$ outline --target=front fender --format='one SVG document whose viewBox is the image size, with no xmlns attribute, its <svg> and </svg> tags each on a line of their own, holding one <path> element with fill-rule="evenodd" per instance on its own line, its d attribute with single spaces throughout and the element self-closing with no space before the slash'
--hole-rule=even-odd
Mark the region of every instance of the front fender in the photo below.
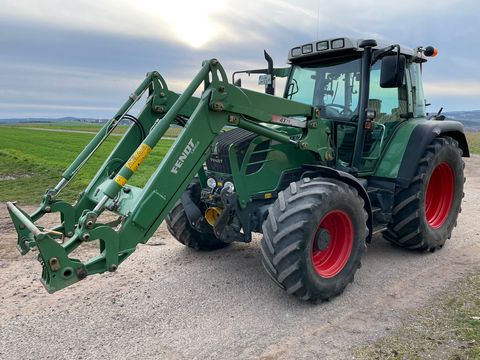
<svg viewBox="0 0 480 360">
<path fill-rule="evenodd" d="M 332 168 L 324 166 L 316 165 L 307 166 L 304 167 L 311 171 L 308 171 L 317 176 L 339 180 L 351 186 L 356 189 L 359 195 L 364 201 L 364 207 L 366 212 L 368 216 L 367 221 L 367 226 L 369 231 L 366 240 L 367 243 L 370 243 L 372 238 L 373 232 L 373 217 L 371 201 L 367 192 L 364 185 L 360 181 L 359 179 L 348 173 Z"/>
</svg>

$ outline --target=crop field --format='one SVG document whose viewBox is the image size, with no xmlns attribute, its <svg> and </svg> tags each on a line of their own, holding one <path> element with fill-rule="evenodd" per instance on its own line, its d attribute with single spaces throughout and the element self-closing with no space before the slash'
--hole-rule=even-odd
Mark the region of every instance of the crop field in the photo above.
<svg viewBox="0 0 480 360">
<path fill-rule="evenodd" d="M 62 132 L 51 132 L 28 129 L 24 126 L 1 126 L 0 131 L 0 201 L 18 201 L 22 203 L 38 203 L 47 188 L 55 186 L 60 179 L 62 173 L 88 143 L 94 134 Z M 95 174 L 97 170 L 120 139 L 120 137 L 111 137 L 99 148 L 97 152 L 62 193 L 60 197 L 66 200 L 74 200 L 77 196 L 88 184 Z M 174 140 L 162 140 L 155 148 L 137 173 L 131 180 L 131 185 L 142 186 L 153 172 Z"/>
</svg>

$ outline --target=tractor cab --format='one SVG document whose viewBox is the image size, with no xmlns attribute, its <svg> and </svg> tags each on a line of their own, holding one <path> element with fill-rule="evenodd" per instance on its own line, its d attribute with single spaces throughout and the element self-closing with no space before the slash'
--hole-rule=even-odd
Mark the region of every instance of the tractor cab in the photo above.
<svg viewBox="0 0 480 360">
<path fill-rule="evenodd" d="M 432 47 L 418 47 L 413 49 L 395 44 L 381 43 L 374 40 L 361 40 L 344 37 L 318 41 L 295 47 L 289 51 L 288 60 L 291 66 L 286 68 L 274 68 L 271 57 L 265 52 L 268 67 L 264 69 L 238 71 L 233 74 L 233 81 L 237 86 L 241 86 L 240 79 L 234 80 L 238 73 L 261 74 L 258 83 L 265 86 L 265 93 L 274 95 L 276 77 L 286 77 L 287 81 L 283 94 L 284 98 L 313 106 L 320 110 L 321 118 L 329 125 L 331 142 L 334 147 L 336 167 L 356 175 L 371 175 L 375 170 L 389 141 L 401 125 L 409 121 L 426 118 L 425 100 L 422 83 L 421 67 L 428 57 L 437 55 L 437 50 Z"/>
<path fill-rule="evenodd" d="M 320 109 L 322 119 L 330 122 L 332 140 L 335 146 L 337 167 L 351 169 L 355 172 L 368 174 L 373 171 L 386 145 L 398 126 L 406 121 L 425 117 L 425 102 L 421 77 L 421 65 L 432 50 L 420 48 L 410 49 L 394 44 L 380 44 L 373 40 L 359 40 L 347 38 L 337 38 L 310 43 L 290 49 L 288 58 L 291 68 L 284 94 L 285 98 L 312 105 Z"/>
</svg>

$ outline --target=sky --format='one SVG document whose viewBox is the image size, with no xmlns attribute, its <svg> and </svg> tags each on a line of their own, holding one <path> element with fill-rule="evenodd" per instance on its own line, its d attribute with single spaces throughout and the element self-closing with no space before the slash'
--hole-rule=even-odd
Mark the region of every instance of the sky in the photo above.
<svg viewBox="0 0 480 360">
<path fill-rule="evenodd" d="M 439 55 L 424 66 L 424 85 L 430 112 L 436 112 L 442 105 L 445 111 L 480 109 L 480 3 L 476 0 L 438 0 L 434 2 L 414 0 L 335 0 L 241 0 L 177 0 L 173 1 L 147 0 L 0 0 L 0 118 L 35 117 L 53 118 L 67 116 L 109 118 L 143 79 L 147 71 L 158 70 L 173 91 L 181 92 L 198 71 L 204 59 L 218 58 L 229 74 L 236 70 L 265 67 L 263 48 L 270 52 L 277 67 L 285 66 L 289 48 L 309 42 L 334 37 L 374 38 L 402 44 L 411 47 L 433 45 L 439 49 Z"/>
</svg>

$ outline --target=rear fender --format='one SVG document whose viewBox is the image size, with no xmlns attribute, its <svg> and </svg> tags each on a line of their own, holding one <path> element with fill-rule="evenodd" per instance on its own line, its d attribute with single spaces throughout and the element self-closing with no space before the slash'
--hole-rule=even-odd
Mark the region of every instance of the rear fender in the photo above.
<svg viewBox="0 0 480 360">
<path fill-rule="evenodd" d="M 407 187 L 415 173 L 416 167 L 425 149 L 435 137 L 443 136 L 447 136 L 451 137 L 458 142 L 460 148 L 463 152 L 463 157 L 469 157 L 470 154 L 464 131 L 463 125 L 459 122 L 455 121 L 444 121 L 430 120 L 419 122 L 411 131 L 406 146 L 401 143 L 406 141 L 406 134 L 402 134 L 413 122 L 400 129 L 396 133 L 378 166 L 375 176 L 393 178 L 400 187 Z"/>
</svg>

